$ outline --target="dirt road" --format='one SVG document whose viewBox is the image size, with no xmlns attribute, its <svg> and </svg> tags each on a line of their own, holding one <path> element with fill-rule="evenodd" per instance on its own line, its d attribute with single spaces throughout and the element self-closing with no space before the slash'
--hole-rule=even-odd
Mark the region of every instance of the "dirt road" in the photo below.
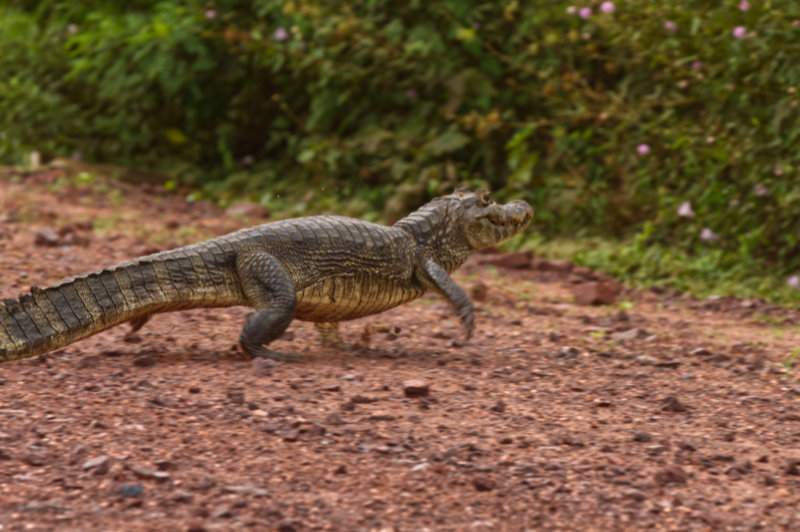
<svg viewBox="0 0 800 532">
<path fill-rule="evenodd" d="M 369 346 L 349 353 L 320 347 L 313 327 L 296 321 L 275 348 L 306 354 L 304 363 L 249 361 L 235 345 L 246 309 L 215 309 L 158 315 L 134 336 L 123 325 L 44 357 L 0 364 L 0 530 L 292 530 L 395 531 L 446 530 L 800 530 L 800 387 L 796 373 L 780 366 L 800 345 L 797 313 L 753 301 L 715 300 L 624 290 L 610 306 L 575 305 L 573 295 L 597 275 L 559 263 L 518 260 L 515 269 L 487 264 L 504 258 L 485 254 L 467 264 L 455 278 L 476 297 L 477 336 L 467 344 L 448 306 L 434 295 L 384 314 L 344 324 L 347 339 Z M 113 184 L 72 187 L 54 180 L 57 175 L 15 184 L 0 180 L 0 297 L 13 297 L 34 283 L 42 285 L 159 249 L 206 238 L 264 220 L 229 216 L 209 205 L 184 203 L 180 198 Z"/>
</svg>

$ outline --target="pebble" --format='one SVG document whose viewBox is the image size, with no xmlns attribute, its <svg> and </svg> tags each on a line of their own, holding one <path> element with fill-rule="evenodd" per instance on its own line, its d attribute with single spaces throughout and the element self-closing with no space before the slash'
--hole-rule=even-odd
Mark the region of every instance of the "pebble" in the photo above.
<svg viewBox="0 0 800 532">
<path fill-rule="evenodd" d="M 255 376 L 263 376 L 271 374 L 273 369 L 279 365 L 277 361 L 272 359 L 261 357 L 255 357 L 251 362 L 251 373 Z"/>
<path fill-rule="evenodd" d="M 541 260 L 535 262 L 535 268 L 540 271 L 547 271 L 561 273 L 568 273 L 575 267 L 571 262 L 564 260 Z"/>
<path fill-rule="evenodd" d="M 61 240 L 59 236 L 53 229 L 49 227 L 45 227 L 36 232 L 34 242 L 34 244 L 38 246 L 51 247 L 59 246 L 61 244 Z"/>
<path fill-rule="evenodd" d="M 87 470 L 93 469 L 96 475 L 102 475 L 108 472 L 110 464 L 110 460 L 108 455 L 101 455 L 96 457 L 88 459 L 81 465 L 82 469 Z"/>
<path fill-rule="evenodd" d="M 664 398 L 662 402 L 662 410 L 669 412 L 683 412 L 687 410 L 687 406 L 683 403 L 674 395 L 669 395 Z"/>
<path fill-rule="evenodd" d="M 165 471 L 161 471 L 154 469 L 142 466 L 131 466 L 129 469 L 138 477 L 144 479 L 150 479 L 162 482 L 166 481 L 171 479 L 171 475 Z"/>
<path fill-rule="evenodd" d="M 676 485 L 682 485 L 688 483 L 688 476 L 684 469 L 677 465 L 671 465 L 662 469 L 655 474 L 654 479 L 657 484 L 664 486 L 673 484 Z"/>
<path fill-rule="evenodd" d="M 491 477 L 484 475 L 477 475 L 472 478 L 472 483 L 475 489 L 483 492 L 490 491 L 496 488 L 497 484 L 495 480 Z"/>
<path fill-rule="evenodd" d="M 797 467 L 800 466 L 800 460 L 796 459 L 789 459 L 784 469 L 784 474 L 796 476 L 800 475 L 800 468 Z"/>
<path fill-rule="evenodd" d="M 530 251 L 521 251 L 515 252 L 492 255 L 485 259 L 481 260 L 482 263 L 498 267 L 513 269 L 530 269 L 532 262 L 532 255 Z"/>
<path fill-rule="evenodd" d="M 572 290 L 574 300 L 576 304 L 585 306 L 592 305 L 606 305 L 613 304 L 616 299 L 617 291 L 610 283 L 602 282 L 590 282 L 573 285 Z"/>
<path fill-rule="evenodd" d="M 139 367 L 150 367 L 155 365 L 156 361 L 153 356 L 148 354 L 149 355 L 143 355 L 136 357 L 133 361 L 133 365 Z"/>
<path fill-rule="evenodd" d="M 425 397 L 429 395 L 430 391 L 430 384 L 424 380 L 418 379 L 410 379 L 403 382 L 403 390 L 406 397 L 414 398 L 419 397 Z"/>
<path fill-rule="evenodd" d="M 142 494 L 144 490 L 143 486 L 139 484 L 121 484 L 118 489 L 119 493 L 122 497 L 134 497 L 138 496 Z"/>
<path fill-rule="evenodd" d="M 506 408 L 506 404 L 503 400 L 498 400 L 494 405 L 490 407 L 491 412 L 501 413 L 505 412 Z"/>
<path fill-rule="evenodd" d="M 643 431 L 636 431 L 633 436 L 633 441 L 644 443 L 652 442 L 652 436 L 650 433 Z"/>
<path fill-rule="evenodd" d="M 632 328 L 622 331 L 615 332 L 610 335 L 611 340 L 616 340 L 623 341 L 644 338 L 650 334 L 639 328 Z"/>
</svg>

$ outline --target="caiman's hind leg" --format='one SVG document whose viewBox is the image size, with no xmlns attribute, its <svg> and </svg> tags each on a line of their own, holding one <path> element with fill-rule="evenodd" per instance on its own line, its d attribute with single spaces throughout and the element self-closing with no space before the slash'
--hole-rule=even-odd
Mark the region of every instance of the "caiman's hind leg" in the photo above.
<svg viewBox="0 0 800 532">
<path fill-rule="evenodd" d="M 323 346 L 335 347 L 343 349 L 348 349 L 353 347 L 350 343 L 346 342 L 341 338 L 339 330 L 339 322 L 318 322 L 314 324 L 320 334 Z"/>
<path fill-rule="evenodd" d="M 149 314 L 144 315 L 132 319 L 128 322 L 131 328 L 129 334 L 134 333 L 139 330 L 149 321 L 152 316 L 153 315 Z"/>
<path fill-rule="evenodd" d="M 236 260 L 236 268 L 242 290 L 249 304 L 257 311 L 248 318 L 241 332 L 240 341 L 242 348 L 251 355 L 279 360 L 299 360 L 300 355 L 277 352 L 269 349 L 265 346 L 282 334 L 294 317 L 296 304 L 296 294 L 294 285 L 288 273 L 278 261 L 270 254 L 262 251 L 249 250 L 238 253 Z"/>
</svg>

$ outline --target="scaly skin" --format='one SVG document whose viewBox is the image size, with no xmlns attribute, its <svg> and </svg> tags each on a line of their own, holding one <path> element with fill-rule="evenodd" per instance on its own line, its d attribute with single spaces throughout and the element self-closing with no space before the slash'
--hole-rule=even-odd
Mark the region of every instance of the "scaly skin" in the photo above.
<svg viewBox="0 0 800 532">
<path fill-rule="evenodd" d="M 286 329 L 293 318 L 316 322 L 325 342 L 341 344 L 337 322 L 378 313 L 414 299 L 432 289 L 442 294 L 452 306 L 464 325 L 468 339 L 473 329 L 473 307 L 468 297 L 449 277 L 474 250 L 493 245 L 525 229 L 533 215 L 529 204 L 519 200 L 502 206 L 491 202 L 487 192 L 459 189 L 453 194 L 437 198 L 390 227 L 338 216 L 314 216 L 280 221 L 249 228 L 194 245 L 137 258 L 97 272 L 70 278 L 44 289 L 36 287 L 16 300 L 7 298 L 0 307 L 0 361 L 28 357 L 56 349 L 129 320 L 136 331 L 152 314 L 189 308 L 246 305 L 256 309 L 245 323 L 239 341 L 250 355 L 282 359 L 296 359 L 295 355 L 271 351 L 266 346 Z"/>
</svg>

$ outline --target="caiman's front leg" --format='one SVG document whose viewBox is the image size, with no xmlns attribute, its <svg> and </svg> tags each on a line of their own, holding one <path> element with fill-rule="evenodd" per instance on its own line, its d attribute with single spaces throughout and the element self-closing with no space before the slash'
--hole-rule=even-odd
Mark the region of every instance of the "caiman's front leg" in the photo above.
<svg viewBox="0 0 800 532">
<path fill-rule="evenodd" d="M 285 268 L 271 255 L 263 251 L 246 250 L 238 253 L 236 260 L 236 269 L 243 292 L 249 304 L 257 310 L 248 318 L 241 332 L 240 343 L 243 349 L 250 355 L 281 360 L 296 360 L 300 355 L 272 351 L 265 346 L 283 333 L 294 317 L 296 305 L 296 293 L 294 283 Z"/>
<path fill-rule="evenodd" d="M 452 279 L 447 272 L 431 259 L 424 259 L 422 263 L 422 269 L 428 282 L 423 284 L 431 284 L 434 289 L 446 298 L 453 307 L 466 330 L 466 340 L 471 337 L 474 327 L 474 315 L 472 302 L 466 294 Z"/>
</svg>

